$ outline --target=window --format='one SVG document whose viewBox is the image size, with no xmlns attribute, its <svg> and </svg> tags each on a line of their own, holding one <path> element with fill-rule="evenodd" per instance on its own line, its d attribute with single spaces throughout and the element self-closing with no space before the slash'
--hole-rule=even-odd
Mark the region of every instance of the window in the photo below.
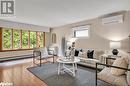
<svg viewBox="0 0 130 86">
<path fill-rule="evenodd" d="M 44 39 L 43 41 L 44 37 L 44 33 L 42 32 L 37 32 L 37 44 L 38 48 L 40 45 L 40 47 L 44 47 Z"/>
<path fill-rule="evenodd" d="M 44 38 L 45 34 L 44 32 L 40 32 L 24 30 L 13 29 L 7 28 L 2 28 L 0 31 L 1 35 L 0 36 L 1 36 L 3 40 L 0 41 L 1 46 L 0 49 L 3 50 L 9 50 L 24 49 L 29 49 L 29 48 L 31 49 L 37 47 L 44 47 L 45 37 Z"/>
<path fill-rule="evenodd" d="M 44 33 L 42 32 L 41 31 L 40 38 L 40 47 L 43 47 L 44 45 L 44 39 L 43 41 L 44 37 Z"/>
<path fill-rule="evenodd" d="M 29 36 L 28 31 L 22 31 L 22 48 L 25 48 L 23 49 L 28 48 L 29 48 L 28 45 L 28 40 Z"/>
<path fill-rule="evenodd" d="M 36 41 L 37 43 L 36 36 L 36 32 L 30 32 L 30 48 L 32 48 L 36 47 Z"/>
<path fill-rule="evenodd" d="M 12 36 L 12 30 L 11 29 L 7 29 L 7 28 L 3 30 L 3 49 L 10 50 L 12 46 L 12 41 L 11 43 L 12 38 L 11 40 Z"/>
<path fill-rule="evenodd" d="M 20 47 L 20 30 L 13 30 L 13 49 L 19 49 Z"/>
<path fill-rule="evenodd" d="M 87 37 L 85 38 L 89 37 L 89 31 L 90 25 L 87 25 L 85 26 L 74 27 L 73 30 L 73 36 L 79 38 L 83 38 Z"/>
</svg>

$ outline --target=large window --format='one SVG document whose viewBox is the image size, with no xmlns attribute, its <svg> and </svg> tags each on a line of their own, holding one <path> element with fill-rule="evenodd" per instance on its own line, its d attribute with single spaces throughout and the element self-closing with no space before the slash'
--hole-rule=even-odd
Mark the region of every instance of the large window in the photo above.
<svg viewBox="0 0 130 86">
<path fill-rule="evenodd" d="M 89 36 L 89 31 L 90 25 L 84 25 L 86 26 L 81 26 L 73 28 L 73 33 L 74 37 L 81 38 L 88 38 Z"/>
<path fill-rule="evenodd" d="M 24 30 L 13 29 L 7 28 L 3 28 L 2 31 L 2 39 L 3 37 L 2 44 L 2 50 L 6 50 L 21 49 L 29 49 L 29 48 L 31 49 L 37 47 L 44 47 L 44 41 L 45 43 L 44 39 L 45 41 L 44 37 L 45 39 L 44 34 L 45 34 L 44 32 L 40 32 Z"/>
</svg>

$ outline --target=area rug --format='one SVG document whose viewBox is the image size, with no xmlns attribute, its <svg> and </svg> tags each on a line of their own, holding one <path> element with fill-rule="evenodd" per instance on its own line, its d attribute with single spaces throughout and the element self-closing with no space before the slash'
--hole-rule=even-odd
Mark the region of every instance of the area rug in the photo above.
<svg viewBox="0 0 130 86">
<path fill-rule="evenodd" d="M 45 63 L 47 64 L 42 64 L 42 66 L 40 67 L 36 66 L 38 67 L 35 67 L 27 68 L 29 71 L 41 80 L 45 82 L 48 86 L 95 86 L 95 70 L 93 69 L 88 68 L 84 67 L 78 66 L 78 71 L 76 72 L 76 76 L 74 77 L 70 74 L 66 72 L 62 72 L 59 76 L 57 73 L 58 64 L 56 63 L 52 64 L 54 63 L 50 64 L 52 63 Z M 112 86 L 102 81 L 99 81 L 98 79 L 98 86 Z"/>
</svg>

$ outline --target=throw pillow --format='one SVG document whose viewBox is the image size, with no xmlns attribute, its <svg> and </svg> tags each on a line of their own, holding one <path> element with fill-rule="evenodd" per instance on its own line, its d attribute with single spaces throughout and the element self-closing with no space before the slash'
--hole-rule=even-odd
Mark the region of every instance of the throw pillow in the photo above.
<svg viewBox="0 0 130 86">
<path fill-rule="evenodd" d="M 83 56 L 83 52 L 79 51 L 78 57 L 82 57 Z"/>
<path fill-rule="evenodd" d="M 75 50 L 75 56 L 78 56 L 79 52 L 79 50 Z"/>
<path fill-rule="evenodd" d="M 115 66 L 123 68 L 127 68 L 128 67 L 128 63 L 127 65 L 125 58 L 119 58 L 115 60 L 113 64 L 113 66 Z M 119 76 L 123 74 L 125 74 L 126 70 L 121 69 L 117 68 L 111 68 L 111 73 L 114 75 Z"/>
<path fill-rule="evenodd" d="M 127 74 L 127 80 L 129 86 L 130 84 L 130 71 L 128 71 Z M 129 64 L 128 69 L 130 69 L 130 61 Z"/>
<path fill-rule="evenodd" d="M 87 57 L 93 59 L 94 50 L 88 50 L 87 53 Z"/>
</svg>

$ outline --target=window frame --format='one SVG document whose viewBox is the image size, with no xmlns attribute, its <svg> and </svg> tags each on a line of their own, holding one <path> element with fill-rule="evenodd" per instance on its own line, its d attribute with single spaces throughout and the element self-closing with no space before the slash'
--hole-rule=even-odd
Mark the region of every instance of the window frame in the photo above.
<svg viewBox="0 0 130 86">
<path fill-rule="evenodd" d="M 84 25 L 75 27 L 71 28 L 73 29 L 73 37 L 76 38 L 85 38 L 86 39 L 90 37 L 90 25 Z M 84 30 L 88 30 L 88 36 L 84 36 L 80 37 L 76 36 L 76 31 L 83 31 Z"/>
<path fill-rule="evenodd" d="M 28 30 L 27 29 L 28 33 L 28 48 L 24 49 L 26 48 L 22 48 L 22 31 L 25 31 L 20 29 L 17 29 L 13 28 L 15 29 L 9 28 L 6 29 L 11 29 L 11 49 L 4 49 L 3 46 L 3 40 L 4 42 L 3 38 L 4 40 L 3 34 L 4 28 L 7 28 L 5 27 L 0 27 L 0 39 L 1 37 L 0 46 L 0 52 L 13 51 L 18 51 L 27 50 L 31 50 L 35 48 L 30 48 L 30 32 L 32 31 Z M 13 41 L 14 43 L 13 38 L 14 40 L 13 36 L 14 38 L 13 33 L 14 35 L 13 31 L 15 30 L 19 30 L 20 38 L 20 48 L 16 49 L 15 50 L 13 43 L 14 45 Z M 42 32 L 44 36 L 43 37 L 43 47 L 45 47 L 45 32 Z M 33 31 L 31 32 L 36 32 L 36 33 L 39 31 Z M 37 38 L 36 37 L 36 39 L 37 39 Z M 37 46 L 37 43 L 36 44 Z"/>
</svg>

